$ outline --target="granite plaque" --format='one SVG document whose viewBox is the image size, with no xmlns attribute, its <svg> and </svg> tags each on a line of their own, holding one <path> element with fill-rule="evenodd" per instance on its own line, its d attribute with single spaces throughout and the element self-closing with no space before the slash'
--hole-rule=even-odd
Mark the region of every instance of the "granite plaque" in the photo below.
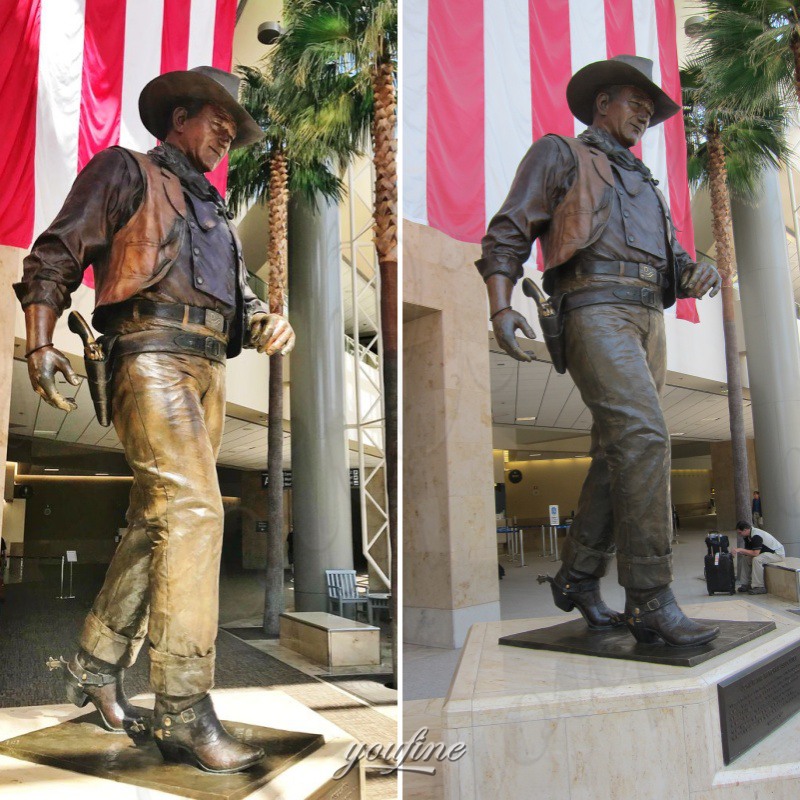
<svg viewBox="0 0 800 800">
<path fill-rule="evenodd" d="M 729 764 L 776 729 L 780 725 L 800 710 L 800 645 L 794 645 L 718 684 L 718 694 L 724 764 Z"/>
</svg>

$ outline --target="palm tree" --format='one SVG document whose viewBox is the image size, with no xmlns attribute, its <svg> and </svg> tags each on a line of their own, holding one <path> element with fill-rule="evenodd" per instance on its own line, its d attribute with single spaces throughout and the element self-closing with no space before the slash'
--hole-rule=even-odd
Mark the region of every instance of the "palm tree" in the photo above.
<svg viewBox="0 0 800 800">
<path fill-rule="evenodd" d="M 374 200 L 374 232 L 381 279 L 381 335 L 382 339 L 385 417 L 385 444 L 389 525 L 393 587 L 397 586 L 397 375 L 397 213 L 396 126 L 397 0 L 287 0 L 285 7 L 286 30 L 276 46 L 275 68 L 293 77 L 297 86 L 309 91 L 327 94 L 336 81 L 341 91 L 360 93 L 365 102 L 352 104 L 351 131 L 371 135 L 375 175 Z"/>
<path fill-rule="evenodd" d="M 747 198 L 752 196 L 760 172 L 765 166 L 785 163 L 790 152 L 785 136 L 787 109 L 779 93 L 761 99 L 761 109 L 757 113 L 740 107 L 738 93 L 732 92 L 727 84 L 715 83 L 697 62 L 681 71 L 685 126 L 687 139 L 689 180 L 696 186 L 707 185 L 711 199 L 712 227 L 716 244 L 717 264 L 722 280 L 723 325 L 728 386 L 728 402 L 731 436 L 736 519 L 750 520 L 751 515 L 748 461 L 744 423 L 742 389 L 734 310 L 734 281 L 736 269 L 732 238 L 730 195 Z"/>
<path fill-rule="evenodd" d="M 283 313 L 286 297 L 288 209 L 290 195 L 301 192 L 313 204 L 319 195 L 329 199 L 341 199 L 343 184 L 331 167 L 335 165 L 342 169 L 354 152 L 351 146 L 352 136 L 342 136 L 339 128 L 331 122 L 341 101 L 338 94 L 328 101 L 299 92 L 283 77 L 277 77 L 268 63 L 265 72 L 249 67 L 238 67 L 242 80 L 241 103 L 267 134 L 258 145 L 234 151 L 230 160 L 228 201 L 234 214 L 252 202 L 269 202 L 269 237 L 267 258 L 270 266 L 268 286 L 269 310 L 273 313 Z M 268 521 L 266 587 L 263 627 L 267 634 L 278 635 L 280 614 L 283 610 L 283 356 L 279 353 L 270 356 L 268 442 Z"/>
<path fill-rule="evenodd" d="M 708 15 L 707 20 L 698 27 L 698 40 L 701 46 L 696 61 L 715 84 L 725 86 L 731 97 L 735 97 L 737 108 L 753 111 L 768 108 L 776 95 L 793 96 L 800 102 L 800 3 L 786 0 L 703 0 Z"/>
</svg>

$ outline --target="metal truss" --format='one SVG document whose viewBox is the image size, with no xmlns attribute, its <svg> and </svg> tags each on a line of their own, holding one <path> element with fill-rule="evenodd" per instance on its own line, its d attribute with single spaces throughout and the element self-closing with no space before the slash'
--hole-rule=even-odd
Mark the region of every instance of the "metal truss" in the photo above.
<svg viewBox="0 0 800 800">
<path fill-rule="evenodd" d="M 389 537 L 387 482 L 385 452 L 385 421 L 382 367 L 383 360 L 380 318 L 380 280 L 377 256 L 373 240 L 373 224 L 372 220 L 374 175 L 371 159 L 364 158 L 347 168 L 347 222 L 342 231 L 342 262 L 350 271 L 349 287 L 352 293 L 352 343 L 346 342 L 346 353 L 353 358 L 355 397 L 355 423 L 346 427 L 355 433 L 359 474 L 359 495 L 363 553 L 369 565 L 387 589 L 391 590 L 391 551 Z"/>
</svg>

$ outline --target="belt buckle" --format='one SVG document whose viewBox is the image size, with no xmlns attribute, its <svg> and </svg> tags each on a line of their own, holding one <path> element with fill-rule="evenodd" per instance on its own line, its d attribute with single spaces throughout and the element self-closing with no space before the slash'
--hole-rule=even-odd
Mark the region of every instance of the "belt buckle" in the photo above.
<svg viewBox="0 0 800 800">
<path fill-rule="evenodd" d="M 653 289 L 645 288 L 641 288 L 641 300 L 642 304 L 648 307 L 655 308 L 657 307 L 655 292 Z"/>
<path fill-rule="evenodd" d="M 655 282 L 656 276 L 656 270 L 651 266 L 643 263 L 639 265 L 639 277 L 643 280 L 651 282 Z"/>
<path fill-rule="evenodd" d="M 215 359 L 220 358 L 222 343 L 212 337 L 205 337 L 204 344 L 204 349 L 206 357 Z"/>
<path fill-rule="evenodd" d="M 223 332 L 224 328 L 224 318 L 222 314 L 211 309 L 205 309 L 205 326 L 216 331 Z"/>
</svg>

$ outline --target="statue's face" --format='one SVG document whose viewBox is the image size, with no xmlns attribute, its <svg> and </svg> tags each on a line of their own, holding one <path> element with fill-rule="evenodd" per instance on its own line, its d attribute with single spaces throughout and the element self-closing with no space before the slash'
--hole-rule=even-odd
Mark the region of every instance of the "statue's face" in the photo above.
<svg viewBox="0 0 800 800">
<path fill-rule="evenodd" d="M 208 103 L 197 115 L 189 118 L 185 108 L 177 108 L 173 113 L 173 126 L 166 140 L 182 151 L 196 168 L 203 173 L 212 171 L 222 160 L 228 152 L 231 144 L 237 133 L 237 127 L 232 117 L 220 107 Z"/>
<path fill-rule="evenodd" d="M 646 131 L 650 120 L 655 110 L 653 100 L 642 90 L 632 86 L 622 86 L 612 99 L 606 92 L 598 95 L 594 120 L 594 124 L 605 129 L 624 147 L 629 148 L 638 143 Z"/>
</svg>

